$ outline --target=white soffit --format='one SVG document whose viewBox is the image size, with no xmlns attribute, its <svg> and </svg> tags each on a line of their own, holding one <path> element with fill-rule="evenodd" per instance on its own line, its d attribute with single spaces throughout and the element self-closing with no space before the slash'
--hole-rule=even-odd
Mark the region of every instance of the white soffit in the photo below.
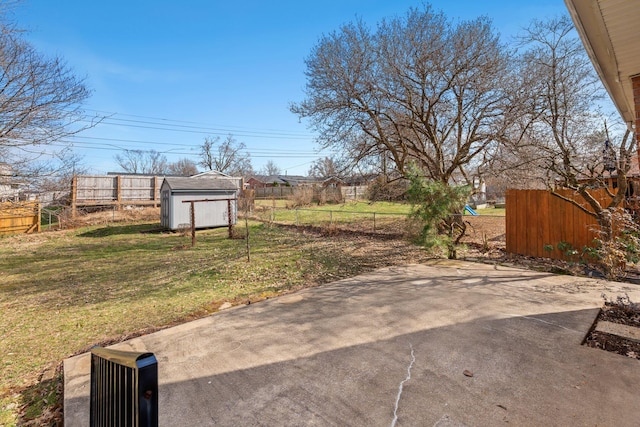
<svg viewBox="0 0 640 427">
<path fill-rule="evenodd" d="M 634 104 L 631 77 L 640 74 L 640 0 L 565 0 L 566 5 L 586 49 L 596 69 L 625 122 L 634 124 L 635 120 Z"/>
</svg>

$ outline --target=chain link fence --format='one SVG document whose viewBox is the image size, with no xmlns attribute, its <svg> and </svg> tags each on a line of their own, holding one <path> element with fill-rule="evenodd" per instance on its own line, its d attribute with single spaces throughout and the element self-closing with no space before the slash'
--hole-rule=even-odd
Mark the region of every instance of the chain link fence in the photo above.
<svg viewBox="0 0 640 427">
<path fill-rule="evenodd" d="M 384 235 L 407 236 L 415 235 L 420 232 L 420 225 L 407 214 L 371 212 L 351 212 L 338 210 L 312 209 L 301 208 L 291 209 L 264 206 L 255 208 L 252 214 L 254 218 L 266 222 L 304 227 L 316 227 L 321 229 L 364 233 Z M 497 246 L 505 246 L 505 216 L 480 215 L 476 216 L 464 215 L 462 218 L 466 226 L 466 233 L 461 242 Z"/>
</svg>

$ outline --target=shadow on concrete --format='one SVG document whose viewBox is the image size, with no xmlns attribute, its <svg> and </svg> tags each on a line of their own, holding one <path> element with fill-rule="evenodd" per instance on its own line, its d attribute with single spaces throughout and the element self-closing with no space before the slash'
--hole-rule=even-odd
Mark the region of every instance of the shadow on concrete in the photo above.
<svg viewBox="0 0 640 427">
<path fill-rule="evenodd" d="M 640 416 L 637 400 L 636 385 L 640 377 L 637 361 L 580 346 L 584 327 L 593 321 L 598 310 L 589 309 L 501 319 L 478 319 L 471 322 L 401 334 L 388 339 L 343 347 L 288 359 L 286 354 L 278 354 L 288 360 L 271 363 L 267 361 L 242 369 L 233 369 L 213 375 L 200 375 L 219 360 L 225 366 L 230 358 L 247 359 L 242 345 L 218 351 L 214 342 L 210 353 L 187 356 L 179 360 L 170 360 L 158 353 L 162 373 L 168 365 L 190 378 L 180 381 L 160 384 L 160 425 L 213 425 L 220 426 L 297 425 L 325 425 L 388 426 L 397 415 L 398 425 L 435 425 L 442 420 L 459 425 L 629 425 Z M 68 403 L 73 407 L 87 403 L 85 398 Z M 294 348 L 299 344 L 293 339 L 288 345 Z M 464 376 L 464 370 L 472 372 L 474 377 Z M 402 392 L 398 389 L 404 380 Z"/>
<path fill-rule="evenodd" d="M 624 286 L 593 280 L 460 262 L 388 268 L 232 310 L 120 344 L 117 348 L 154 352 L 159 360 L 161 425 L 246 425 L 341 425 L 370 426 L 435 425 L 634 425 L 640 414 L 637 397 L 640 369 L 637 361 L 580 345 L 598 313 L 602 290 L 620 291 Z M 82 358 L 65 361 L 65 380 L 69 391 L 65 406 L 65 426 L 85 425 L 88 414 L 87 373 L 80 369 Z"/>
</svg>

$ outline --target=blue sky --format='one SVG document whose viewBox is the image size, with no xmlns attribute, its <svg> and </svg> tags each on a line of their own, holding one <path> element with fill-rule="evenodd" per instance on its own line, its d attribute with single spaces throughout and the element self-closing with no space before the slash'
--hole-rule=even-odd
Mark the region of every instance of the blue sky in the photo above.
<svg viewBox="0 0 640 427">
<path fill-rule="evenodd" d="M 403 14 L 412 6 L 420 6 L 423 2 L 405 0 L 273 1 L 159 0 L 113 0 L 102 2 L 71 0 L 24 0 L 12 11 L 17 25 L 27 31 L 25 37 L 44 54 L 62 56 L 79 76 L 86 76 L 86 84 L 94 92 L 85 107 L 88 114 L 110 115 L 107 120 L 75 137 L 74 150 L 82 156 L 91 173 L 99 174 L 119 170 L 113 158 L 121 148 L 151 150 L 164 152 L 170 162 L 186 157 L 197 161 L 197 148 L 207 136 L 223 138 L 230 133 L 248 147 L 255 170 L 271 159 L 287 174 L 306 174 L 312 160 L 331 152 L 318 152 L 313 133 L 289 111 L 289 104 L 304 98 L 304 60 L 321 36 L 358 17 L 373 26 L 383 18 Z M 452 18 L 468 19 L 483 15 L 488 16 L 505 39 L 514 35 L 533 18 L 543 18 L 566 13 L 563 0 L 447 0 L 433 0 L 431 4 Z"/>
</svg>

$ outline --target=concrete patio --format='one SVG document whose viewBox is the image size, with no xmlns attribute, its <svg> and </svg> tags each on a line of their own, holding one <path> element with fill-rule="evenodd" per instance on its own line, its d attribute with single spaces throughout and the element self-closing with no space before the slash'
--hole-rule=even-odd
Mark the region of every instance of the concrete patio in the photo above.
<svg viewBox="0 0 640 427">
<path fill-rule="evenodd" d="M 457 261 L 439 261 L 434 263 L 381 269 L 373 273 L 312 288 L 256 304 L 229 309 L 205 318 L 112 346 L 116 349 L 154 352 L 159 362 L 159 417 L 161 426 L 215 426 L 326 425 L 377 426 L 598 425 L 637 426 L 640 419 L 640 361 L 580 345 L 603 303 L 602 294 L 613 297 L 627 293 L 633 301 L 640 301 L 640 288 L 635 285 L 535 272 L 519 269 Z M 89 356 L 85 354 L 65 360 L 65 426 L 88 426 L 89 398 Z"/>
</svg>

